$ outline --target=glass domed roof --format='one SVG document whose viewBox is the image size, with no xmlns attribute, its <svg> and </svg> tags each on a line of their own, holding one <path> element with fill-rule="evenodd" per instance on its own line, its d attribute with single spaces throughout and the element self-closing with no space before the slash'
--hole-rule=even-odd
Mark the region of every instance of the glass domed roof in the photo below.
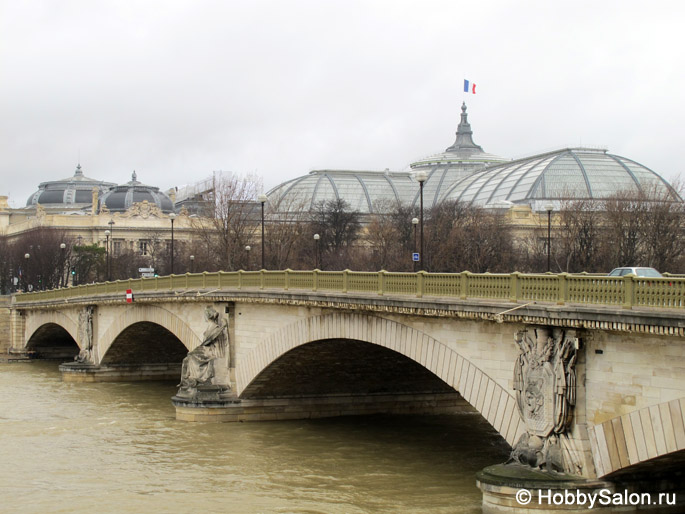
<svg viewBox="0 0 685 514">
<path fill-rule="evenodd" d="M 79 209 L 87 206 L 92 205 L 92 193 L 94 188 L 98 189 L 100 194 L 116 184 L 93 179 L 84 176 L 80 163 L 78 164 L 73 176 L 60 180 L 43 182 L 39 185 L 39 189 L 28 198 L 26 205 L 28 207 L 34 206 L 38 204 L 48 208 L 64 208 Z"/>
<path fill-rule="evenodd" d="M 446 190 L 441 200 L 457 200 L 483 206 L 518 204 L 529 204 L 535 210 L 540 210 L 542 204 L 567 199 L 601 199 L 623 191 L 633 191 L 643 193 L 655 193 L 679 198 L 671 186 L 655 172 L 632 160 L 608 153 L 604 150 L 584 148 L 572 148 L 538 155 L 493 166 L 457 182 Z"/>
<path fill-rule="evenodd" d="M 350 208 L 364 214 L 374 213 L 381 209 L 383 204 L 404 204 L 411 200 L 418 189 L 418 184 L 409 172 L 332 170 L 315 170 L 306 175 L 290 180 L 275 187 L 267 193 L 271 204 L 279 211 L 296 210 L 311 210 L 318 202 L 342 199 L 349 204 Z"/>
<path fill-rule="evenodd" d="M 127 183 L 113 187 L 100 198 L 100 208 L 105 205 L 109 211 L 116 212 L 123 212 L 130 208 L 133 204 L 146 201 L 157 206 L 165 213 L 169 213 L 173 212 L 174 206 L 170 198 L 156 187 L 143 184 L 137 181 L 137 176 L 135 170 L 132 175 L 132 180 Z"/>
</svg>

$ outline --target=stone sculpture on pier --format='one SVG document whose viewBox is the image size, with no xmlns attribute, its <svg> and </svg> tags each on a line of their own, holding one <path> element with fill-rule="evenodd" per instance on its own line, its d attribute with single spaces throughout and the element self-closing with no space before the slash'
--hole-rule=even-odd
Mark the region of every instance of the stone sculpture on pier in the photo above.
<svg viewBox="0 0 685 514">
<path fill-rule="evenodd" d="M 92 352 L 93 350 L 93 320 L 94 306 L 87 306 L 79 312 L 78 319 L 78 327 L 81 351 L 74 357 L 74 361 L 81 364 L 92 364 L 93 360 Z"/>
<path fill-rule="evenodd" d="M 204 315 L 208 325 L 204 332 L 202 342 L 187 355 L 183 361 L 179 389 L 176 396 L 180 398 L 191 399 L 201 399 L 210 396 L 219 396 L 231 390 L 230 382 L 228 378 L 228 371 L 230 367 L 230 344 L 228 330 L 228 318 L 221 319 L 219 313 L 211 305 L 205 309 Z"/>
<path fill-rule="evenodd" d="M 576 401 L 576 375 L 575 366 L 577 354 L 575 331 L 538 327 L 533 330 L 535 340 L 527 329 L 516 332 L 514 339 L 520 353 L 515 364 L 513 386 L 519 413 L 527 428 L 513 449 L 510 460 L 536 468 L 573 474 L 581 474 L 582 467 L 572 441 L 567 434 L 573 418 L 573 411 Z"/>
</svg>

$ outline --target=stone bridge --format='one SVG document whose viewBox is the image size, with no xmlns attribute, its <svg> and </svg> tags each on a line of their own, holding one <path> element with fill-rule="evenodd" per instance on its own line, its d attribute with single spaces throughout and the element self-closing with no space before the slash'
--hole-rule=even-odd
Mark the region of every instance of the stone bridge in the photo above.
<svg viewBox="0 0 685 514">
<path fill-rule="evenodd" d="M 61 366 L 65 381 L 179 379 L 184 358 L 207 341 L 209 306 L 227 325 L 227 348 L 204 360 L 205 369 L 211 359 L 211 381 L 194 383 L 190 397 L 174 397 L 178 419 L 227 421 L 299 418 L 383 412 L 478 412 L 514 448 L 518 461 L 551 469 L 554 461 L 565 473 L 590 479 L 618 477 L 637 471 L 669 467 L 680 471 L 685 448 L 685 280 L 672 278 L 645 282 L 638 279 L 559 275 L 451 275 L 332 272 L 266 272 L 262 271 L 178 276 L 102 284 L 18 295 L 12 300 L 10 326 L 11 352 L 78 360 Z M 531 394 L 546 380 L 551 380 L 549 393 Z M 126 301 L 126 290 L 132 290 L 133 302 Z"/>
</svg>

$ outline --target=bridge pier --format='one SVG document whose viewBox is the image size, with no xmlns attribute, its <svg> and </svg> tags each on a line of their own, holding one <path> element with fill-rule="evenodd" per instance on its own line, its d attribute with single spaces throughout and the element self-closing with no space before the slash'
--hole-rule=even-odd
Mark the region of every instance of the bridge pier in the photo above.
<svg viewBox="0 0 685 514">
<path fill-rule="evenodd" d="M 99 365 L 86 362 L 70 362 L 59 365 L 59 369 L 64 382 L 80 383 L 89 382 L 147 381 L 168 380 L 177 380 L 180 374 L 181 363 L 165 363 L 136 365 L 132 364 L 119 364 Z"/>
<path fill-rule="evenodd" d="M 487 467 L 477 474 L 477 485 L 483 493 L 482 513 L 487 514 L 519 514 L 522 510 L 543 513 L 560 512 L 578 514 L 591 511 L 631 513 L 645 512 L 664 513 L 682 513 L 682 503 L 677 500 L 685 493 L 682 472 L 652 473 L 648 476 L 630 475 L 614 479 L 586 479 L 560 473 L 549 473 L 518 464 L 502 464 Z"/>
</svg>

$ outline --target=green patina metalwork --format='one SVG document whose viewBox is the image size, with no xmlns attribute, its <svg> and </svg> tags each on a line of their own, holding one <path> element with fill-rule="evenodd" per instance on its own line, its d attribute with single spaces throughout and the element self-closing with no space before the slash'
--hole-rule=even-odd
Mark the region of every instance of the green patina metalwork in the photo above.
<svg viewBox="0 0 685 514">
<path fill-rule="evenodd" d="M 166 291 L 184 291 L 222 289 L 271 289 L 407 296 L 422 297 L 452 297 L 462 299 L 480 299 L 517 302 L 522 301 L 548 302 L 560 305 L 571 304 L 603 305 L 629 309 L 633 307 L 672 308 L 685 309 L 685 277 L 646 278 L 633 276 L 613 277 L 596 275 L 552 274 L 475 274 L 467 272 L 450 274 L 444 273 L 414 273 L 334 271 L 271 271 L 252 271 L 222 272 L 178 275 L 90 284 L 52 290 L 16 294 L 16 303 L 28 303 L 40 301 L 69 299 L 87 296 L 124 293 L 130 288 L 133 292 Z"/>
</svg>

